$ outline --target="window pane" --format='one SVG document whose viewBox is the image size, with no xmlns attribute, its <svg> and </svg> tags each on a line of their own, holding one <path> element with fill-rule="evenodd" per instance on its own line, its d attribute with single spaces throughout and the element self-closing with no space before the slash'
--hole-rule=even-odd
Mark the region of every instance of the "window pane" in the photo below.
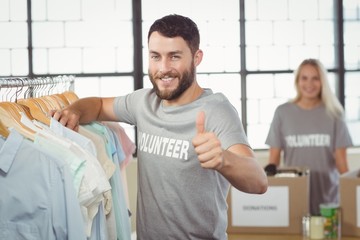
<svg viewBox="0 0 360 240">
<path fill-rule="evenodd" d="M 26 22 L 0 22 L 0 32 L 2 33 L 0 39 L 0 48 L 26 48 L 27 46 L 27 27 Z"/>
<path fill-rule="evenodd" d="M 87 1 L 73 0 L 53 0 L 55 1 L 35 0 L 33 6 L 34 21 L 33 26 L 34 64 L 34 73 L 38 74 L 87 73 L 113 73 L 125 71 L 130 73 L 133 69 L 132 63 L 133 55 L 133 40 L 131 16 L 131 0 L 98 1 L 92 0 Z"/>
<path fill-rule="evenodd" d="M 343 0 L 343 6 L 344 10 L 343 14 L 344 20 L 359 20 L 360 12 L 360 1 L 358 0 Z"/>
<path fill-rule="evenodd" d="M 10 54 L 11 56 L 11 51 L 7 49 L 3 50 L 0 50 L 0 75 L 6 76 L 10 76 L 11 74 L 11 59 Z"/>
<path fill-rule="evenodd" d="M 268 21 L 246 21 L 246 35 L 245 33 L 247 46 L 251 46 L 266 45 L 271 45 L 272 43 L 272 23 Z"/>
<path fill-rule="evenodd" d="M 358 89 L 360 75 L 359 71 L 355 73 L 346 73 L 345 84 L 345 109 L 346 117 L 349 129 L 354 145 L 359 146 L 360 144 L 360 135 L 358 134 L 360 131 L 360 93 Z"/>
<path fill-rule="evenodd" d="M 252 74 L 247 76 L 247 127 L 249 140 L 253 148 L 269 148 L 265 144 L 265 140 L 276 108 L 281 104 L 296 96 L 295 95 L 294 78 L 293 74 Z"/>
<path fill-rule="evenodd" d="M 147 73 L 148 66 L 147 49 L 147 36 L 149 28 L 155 19 L 173 13 L 184 15 L 191 18 L 198 26 L 201 38 L 200 47 L 204 52 L 204 56 L 202 62 L 198 67 L 198 72 L 240 72 L 240 36 L 239 13 L 239 1 L 235 0 L 220 1 L 214 0 L 197 0 L 173 1 L 163 0 L 149 1 L 142 1 L 143 13 L 143 23 L 142 28 L 143 32 L 144 60 L 143 65 L 144 73 Z M 158 5 L 157 11 L 153 11 L 153 4 Z M 193 9 L 203 9 L 206 5 L 206 11 L 196 11 Z"/>
<path fill-rule="evenodd" d="M 12 69 L 11 67 L 12 73 L 12 75 L 19 76 L 26 76 L 28 73 L 28 53 L 27 49 L 15 49 L 11 51 L 11 63 Z"/>
<path fill-rule="evenodd" d="M 266 0 L 258 0 L 257 13 L 258 11 L 258 19 L 263 20 L 277 20 L 286 19 L 287 17 L 287 10 L 286 6 L 288 1 L 286 0 L 274 0 L 270 1 Z"/>
<path fill-rule="evenodd" d="M 116 58 L 114 49 L 105 47 L 103 48 L 90 48 L 84 49 L 83 54 L 84 58 L 83 60 L 84 72 L 92 73 L 101 72 L 113 72 L 116 67 Z"/>
<path fill-rule="evenodd" d="M 10 19 L 9 10 L 9 6 L 10 2 L 8 1 L 0 1 L 0 21 L 8 21 Z"/>
<path fill-rule="evenodd" d="M 73 48 L 56 48 L 48 50 L 48 73 L 55 73 L 59 74 L 72 73 L 76 73 L 81 71 L 78 70 L 82 69 L 82 53 L 81 49 Z M 34 64 L 36 63 L 34 59 Z"/>
<path fill-rule="evenodd" d="M 327 68 L 334 68 L 335 64 L 334 47 L 334 14 L 333 5 L 324 0 L 318 1 L 307 0 L 303 1 L 291 0 L 283 0 L 269 1 L 263 0 L 255 1 L 247 0 L 245 3 L 245 17 L 250 16 L 246 21 L 246 50 L 247 70 L 253 71 L 266 70 L 285 70 L 292 69 L 297 66 L 299 60 L 311 57 L 320 59 Z"/>
<path fill-rule="evenodd" d="M 82 98 L 85 97 L 95 96 L 104 97 L 112 97 L 125 95 L 133 91 L 134 87 L 134 79 L 131 77 L 87 77 L 81 78 L 79 77 L 75 79 L 74 90 L 78 97 Z M 120 124 L 124 129 L 129 138 L 135 143 L 135 128 L 129 124 L 121 123 Z"/>
<path fill-rule="evenodd" d="M 29 73 L 28 66 L 28 56 L 27 49 L 28 39 L 27 22 L 26 24 L 27 16 L 27 7 L 26 0 L 16 0 L 12 1 L 0 1 L 0 31 L 1 35 L 0 40 L 0 75 L 8 76 L 13 75 L 25 75 L 25 76 Z"/>
<path fill-rule="evenodd" d="M 207 75 L 199 75 L 198 78 L 199 85 L 204 88 L 211 88 L 215 94 L 217 92 L 223 93 L 237 110 L 240 117 L 241 117 L 241 94 L 240 75 L 238 74 L 211 74 Z"/>
<path fill-rule="evenodd" d="M 360 19 L 356 22 L 345 22 L 344 25 L 344 35 L 345 55 L 346 69 L 360 69 L 360 44 L 359 46 L 360 40 Z"/>
<path fill-rule="evenodd" d="M 274 23 L 274 44 L 277 45 L 301 45 L 303 42 L 304 37 L 303 34 L 302 30 L 303 24 L 302 26 L 302 21 L 279 21 Z"/>
<path fill-rule="evenodd" d="M 206 46 L 208 47 L 202 48 L 204 55 L 202 61 L 197 68 L 198 73 L 202 72 L 240 72 L 240 58 L 239 54 L 241 49 L 238 47 L 231 48 L 227 47 Z"/>
<path fill-rule="evenodd" d="M 33 38 L 33 46 L 34 48 L 38 48 L 43 47 L 41 48 L 50 47 L 48 48 L 55 47 L 61 47 L 65 45 L 64 24 L 61 22 L 36 22 L 32 24 Z"/>
<path fill-rule="evenodd" d="M 78 76 L 75 80 L 74 89 L 78 96 L 82 98 L 83 97 L 95 96 L 104 97 L 112 97 L 124 95 L 129 93 L 133 91 L 134 86 L 132 77 L 84 77 L 82 78 Z"/>
<path fill-rule="evenodd" d="M 237 0 L 228 0 L 224 1 L 212 0 L 195 0 L 197 1 L 189 0 L 178 1 L 160 0 L 142 0 L 142 15 L 144 20 L 149 21 L 153 21 L 161 16 L 163 16 L 174 13 L 178 14 L 185 15 L 191 18 L 196 22 L 199 22 L 199 20 L 216 19 L 231 19 L 236 20 L 238 19 L 239 1 Z M 157 7 L 155 12 L 154 7 L 155 3 Z M 206 11 L 202 9 L 206 6 Z"/>
<path fill-rule="evenodd" d="M 352 72 L 345 72 L 345 109 L 346 117 L 349 129 L 354 145 L 359 146 L 360 144 L 360 134 L 356 134 L 360 132 L 360 93 L 358 89 L 360 76 L 360 44 L 359 46 L 360 38 L 359 34 L 360 28 L 360 0 L 343 0 L 344 14 L 344 41 L 345 69 L 354 71 Z"/>
<path fill-rule="evenodd" d="M 4 4 L 5 10 L 10 10 L 10 18 L 8 18 L 12 21 L 26 21 L 27 19 L 27 0 L 10 0 L 6 1 L 0 1 L 3 2 L 9 2 L 1 4 L 0 5 L 1 8 L 3 5 Z M 7 8 L 7 4 L 11 5 L 10 6 L 10 8 Z M 7 15 L 6 13 L 5 16 Z"/>
<path fill-rule="evenodd" d="M 247 129 L 247 134 L 249 143 L 253 149 L 265 149 L 269 147 L 265 144 L 265 140 L 267 136 L 267 134 L 269 130 L 269 125 L 261 124 L 248 124 Z"/>
<path fill-rule="evenodd" d="M 46 1 L 47 7 L 47 16 L 48 20 L 52 21 L 63 20 L 79 20 L 81 17 L 81 4 L 80 0 L 53 0 L 51 1 Z M 84 4 L 83 8 L 85 9 L 87 4 L 89 4 L 86 2 L 92 2 L 90 1 L 84 1 L 83 4 Z"/>
</svg>

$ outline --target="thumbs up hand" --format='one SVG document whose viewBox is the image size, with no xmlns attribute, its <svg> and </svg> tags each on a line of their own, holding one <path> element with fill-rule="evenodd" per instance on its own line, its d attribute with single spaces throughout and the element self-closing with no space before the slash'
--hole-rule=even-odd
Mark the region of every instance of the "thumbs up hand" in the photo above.
<svg viewBox="0 0 360 240">
<path fill-rule="evenodd" d="M 198 113 L 196 120 L 196 125 L 197 133 L 193 139 L 192 138 L 192 143 L 194 147 L 196 153 L 197 153 L 200 164 L 203 168 L 219 170 L 223 167 L 224 163 L 223 154 L 223 150 L 221 147 L 221 142 L 213 132 L 206 132 L 205 127 L 205 113 L 202 111 Z"/>
</svg>

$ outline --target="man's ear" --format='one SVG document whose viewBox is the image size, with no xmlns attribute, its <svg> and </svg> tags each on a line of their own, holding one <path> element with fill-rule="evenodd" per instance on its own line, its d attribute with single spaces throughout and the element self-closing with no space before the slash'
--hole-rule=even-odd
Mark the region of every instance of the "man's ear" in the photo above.
<svg viewBox="0 0 360 240">
<path fill-rule="evenodd" d="M 197 66 L 201 63 L 203 56 L 203 51 L 199 49 L 199 50 L 196 51 L 194 55 L 194 65 Z"/>
</svg>

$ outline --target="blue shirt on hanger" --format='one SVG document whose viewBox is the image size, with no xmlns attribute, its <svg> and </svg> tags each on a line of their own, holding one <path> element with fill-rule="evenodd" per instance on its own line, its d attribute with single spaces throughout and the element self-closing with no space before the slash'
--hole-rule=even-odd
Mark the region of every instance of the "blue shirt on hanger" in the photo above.
<svg viewBox="0 0 360 240">
<path fill-rule="evenodd" d="M 65 162 L 43 149 L 35 145 L 13 129 L 6 140 L 0 139 L 0 231 L 0 239 L 45 239 L 49 240 L 62 239 L 77 240 L 86 239 L 83 221 L 80 209 L 69 168 Z"/>
</svg>

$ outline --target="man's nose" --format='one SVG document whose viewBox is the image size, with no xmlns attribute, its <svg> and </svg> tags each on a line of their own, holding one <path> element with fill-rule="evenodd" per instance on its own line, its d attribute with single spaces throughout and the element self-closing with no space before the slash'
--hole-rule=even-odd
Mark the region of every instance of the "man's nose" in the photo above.
<svg viewBox="0 0 360 240">
<path fill-rule="evenodd" d="M 160 62 L 159 67 L 159 72 L 163 73 L 167 73 L 167 72 L 171 71 L 171 64 L 170 60 L 166 59 L 164 59 Z"/>
</svg>

